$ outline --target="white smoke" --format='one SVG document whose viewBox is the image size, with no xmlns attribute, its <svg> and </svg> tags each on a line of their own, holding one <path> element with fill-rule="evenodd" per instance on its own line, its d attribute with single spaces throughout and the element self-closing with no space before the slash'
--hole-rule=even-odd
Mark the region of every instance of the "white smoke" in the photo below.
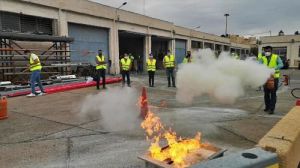
<svg viewBox="0 0 300 168">
<path fill-rule="evenodd" d="M 100 118 L 99 123 L 108 131 L 118 131 L 129 130 L 135 128 L 138 124 L 139 111 L 138 110 L 139 108 L 137 104 L 138 100 L 138 94 L 136 90 L 132 88 L 124 87 L 126 88 L 110 88 L 104 92 L 101 92 L 95 95 L 88 95 L 84 100 L 80 108 L 80 117 L 94 117 Z"/>
<path fill-rule="evenodd" d="M 188 104 L 192 103 L 193 99 L 200 96 L 205 95 L 209 95 L 210 97 L 218 102 L 226 104 L 231 104 L 235 102 L 237 98 L 243 96 L 245 92 L 245 88 L 249 87 L 256 88 L 264 84 L 266 81 L 274 71 L 261 64 L 256 61 L 250 60 L 237 60 L 230 57 L 229 53 L 223 52 L 217 59 L 214 53 L 209 49 L 204 49 L 197 52 L 193 54 L 193 63 L 187 64 L 181 64 L 177 73 L 177 85 L 178 89 L 176 99 L 180 102 Z"/>
</svg>

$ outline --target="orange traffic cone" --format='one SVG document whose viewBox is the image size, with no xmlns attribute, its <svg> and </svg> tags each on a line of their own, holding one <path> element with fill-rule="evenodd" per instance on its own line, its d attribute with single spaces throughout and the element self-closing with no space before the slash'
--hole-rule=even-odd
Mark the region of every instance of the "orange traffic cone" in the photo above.
<svg viewBox="0 0 300 168">
<path fill-rule="evenodd" d="M 145 119 L 148 113 L 149 108 L 148 107 L 148 101 L 147 96 L 146 89 L 144 86 L 142 89 L 142 95 L 140 99 L 140 108 L 141 106 L 140 117 L 144 119 Z"/>
<path fill-rule="evenodd" d="M 5 97 L 1 97 L 0 102 L 0 120 L 8 118 L 7 113 L 7 98 Z"/>
</svg>

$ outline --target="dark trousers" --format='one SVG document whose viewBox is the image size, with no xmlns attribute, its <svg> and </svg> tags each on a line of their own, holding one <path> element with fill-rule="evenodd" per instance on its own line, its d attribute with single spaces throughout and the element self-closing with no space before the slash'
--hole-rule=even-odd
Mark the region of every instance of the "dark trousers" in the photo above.
<svg viewBox="0 0 300 168">
<path fill-rule="evenodd" d="M 271 110 L 273 111 L 275 110 L 276 100 L 277 102 L 277 97 L 276 92 L 278 88 L 278 84 L 279 80 L 278 78 L 274 80 L 275 88 L 272 90 L 268 89 L 265 83 L 264 88 L 264 95 L 265 107 L 267 110 Z"/>
<path fill-rule="evenodd" d="M 154 81 L 155 71 L 148 71 L 149 79 L 149 86 L 152 87 L 154 86 Z"/>
<path fill-rule="evenodd" d="M 130 86 L 130 72 L 128 71 L 122 71 L 123 87 L 125 84 L 125 76 L 127 79 L 127 85 Z"/>
<path fill-rule="evenodd" d="M 171 85 L 171 79 L 172 81 L 172 86 L 175 87 L 176 85 L 175 84 L 174 69 L 175 68 L 167 68 L 166 73 L 167 73 L 168 83 L 169 88 Z"/>
<path fill-rule="evenodd" d="M 105 82 L 106 70 L 104 69 L 101 69 L 97 70 L 97 89 L 99 89 L 100 82 L 100 78 L 102 78 L 102 82 L 103 88 L 105 88 L 106 80 Z"/>
</svg>

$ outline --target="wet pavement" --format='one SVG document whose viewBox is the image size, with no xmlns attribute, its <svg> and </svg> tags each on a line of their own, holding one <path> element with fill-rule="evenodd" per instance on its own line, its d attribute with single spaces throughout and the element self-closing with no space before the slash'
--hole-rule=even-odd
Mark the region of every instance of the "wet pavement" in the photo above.
<svg viewBox="0 0 300 168">
<path fill-rule="evenodd" d="M 102 126 L 102 116 L 79 117 L 78 112 L 80 111 L 79 104 L 84 100 L 85 96 L 98 93 L 94 87 L 70 91 L 34 98 L 18 97 L 9 99 L 9 118 L 0 122 L 0 167 L 19 168 L 35 167 L 52 168 L 86 167 L 91 168 L 95 167 L 114 168 L 144 168 L 144 162 L 139 160 L 137 156 L 143 154 L 148 147 L 143 130 L 138 127 L 138 123 L 133 123 L 136 125 L 133 129 L 121 131 L 111 131 Z M 176 88 L 168 88 L 164 75 L 156 75 L 156 88 L 147 88 L 152 110 L 160 117 L 164 124 L 171 127 L 182 137 L 192 137 L 199 131 L 203 134 L 203 141 L 211 143 L 219 147 L 228 149 L 228 153 L 234 152 L 254 147 L 259 140 L 294 106 L 295 100 L 290 93 L 291 88 L 300 87 L 300 73 L 296 70 L 291 70 L 283 73 L 291 75 L 291 87 L 279 89 L 277 108 L 274 115 L 269 115 L 263 112 L 263 92 L 248 88 L 246 95 L 232 105 L 222 105 L 212 101 L 207 97 L 198 98 L 190 105 L 185 105 L 177 102 L 175 98 Z M 133 76 L 132 87 L 140 90 L 142 86 L 147 86 L 147 75 Z M 107 87 L 116 88 L 122 84 L 114 84 Z"/>
</svg>

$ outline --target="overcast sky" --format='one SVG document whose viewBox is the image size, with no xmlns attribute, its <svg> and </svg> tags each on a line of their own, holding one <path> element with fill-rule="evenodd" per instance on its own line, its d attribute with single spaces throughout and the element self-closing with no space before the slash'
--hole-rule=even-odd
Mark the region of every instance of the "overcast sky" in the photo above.
<svg viewBox="0 0 300 168">
<path fill-rule="evenodd" d="M 117 7 L 121 4 L 126 1 L 129 3 L 121 9 L 137 13 L 144 14 L 144 1 L 145 3 L 146 15 L 175 23 L 177 25 L 192 28 L 199 26 L 201 26 L 199 30 L 205 32 L 220 35 L 225 33 L 225 19 L 224 14 L 229 13 L 230 15 L 228 19 L 228 32 L 231 34 L 239 34 L 243 35 L 252 34 L 259 34 L 265 32 L 263 35 L 269 35 L 268 31 L 272 30 L 272 35 L 277 35 L 280 30 L 282 30 L 287 34 L 293 34 L 296 30 L 300 30 L 300 0 L 91 0 L 93 1 L 110 6 Z"/>
</svg>

